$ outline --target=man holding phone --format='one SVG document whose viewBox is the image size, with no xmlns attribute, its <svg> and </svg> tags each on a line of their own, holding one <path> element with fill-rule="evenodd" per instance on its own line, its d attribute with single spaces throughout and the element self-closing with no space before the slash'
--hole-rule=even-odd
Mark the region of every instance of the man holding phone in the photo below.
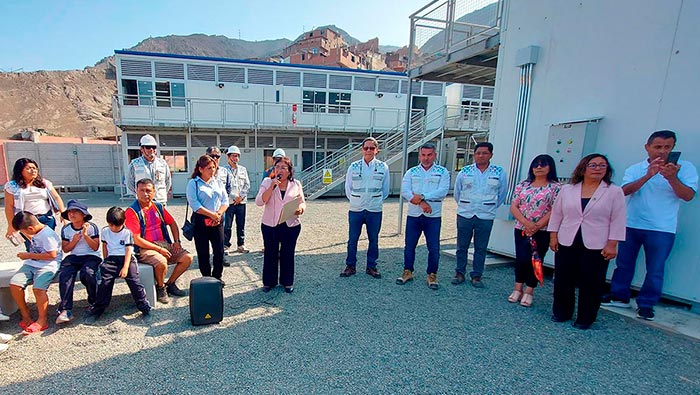
<svg viewBox="0 0 700 395">
<path fill-rule="evenodd" d="M 626 169 L 622 182 L 625 195 L 629 197 L 627 201 L 627 217 L 626 240 L 619 244 L 616 266 L 611 283 L 611 293 L 603 298 L 602 306 L 630 307 L 630 287 L 635 271 L 636 262 L 640 249 L 644 247 L 646 262 L 646 276 L 637 298 L 637 317 L 650 321 L 654 319 L 654 308 L 661 296 L 665 262 L 670 254 L 674 242 L 680 201 L 689 201 L 693 199 L 698 190 L 698 173 L 693 164 L 687 161 L 679 160 L 680 152 L 672 152 L 676 142 L 676 134 L 669 130 L 661 130 L 651 134 L 645 145 L 648 158 Z"/>
</svg>

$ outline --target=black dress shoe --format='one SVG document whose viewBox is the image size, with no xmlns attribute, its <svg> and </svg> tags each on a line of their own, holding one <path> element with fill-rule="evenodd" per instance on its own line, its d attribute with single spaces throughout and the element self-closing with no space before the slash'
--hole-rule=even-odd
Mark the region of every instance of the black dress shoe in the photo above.
<svg viewBox="0 0 700 395">
<path fill-rule="evenodd" d="M 340 273 L 340 277 L 349 277 L 356 274 L 356 270 L 355 266 L 347 265 L 346 264 L 346 268 Z"/>
<path fill-rule="evenodd" d="M 226 267 L 230 267 L 231 265 L 231 263 L 225 260 L 224 259 L 223 266 Z"/>
<path fill-rule="evenodd" d="M 294 289 L 292 286 L 287 286 L 289 287 L 284 287 L 285 294 L 286 293 L 293 293 Z"/>
<path fill-rule="evenodd" d="M 266 293 L 271 291 L 272 287 L 268 286 L 263 286 L 262 291 Z"/>
<path fill-rule="evenodd" d="M 560 318 L 554 315 L 551 316 L 551 321 L 554 322 L 559 323 L 564 322 L 570 320 L 568 319 Z"/>
<path fill-rule="evenodd" d="M 586 330 L 590 329 L 591 325 L 589 324 L 581 324 L 574 322 L 573 324 L 572 322 L 572 327 L 581 330 Z"/>
<path fill-rule="evenodd" d="M 367 268 L 366 270 L 366 274 L 378 279 L 381 278 L 381 275 L 376 268 Z"/>
</svg>

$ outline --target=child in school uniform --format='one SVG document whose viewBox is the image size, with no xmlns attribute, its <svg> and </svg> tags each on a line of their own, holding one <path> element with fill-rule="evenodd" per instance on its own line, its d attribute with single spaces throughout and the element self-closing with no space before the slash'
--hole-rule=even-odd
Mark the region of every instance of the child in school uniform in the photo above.
<svg viewBox="0 0 700 395">
<path fill-rule="evenodd" d="M 104 312 L 110 304 L 115 278 L 124 278 L 129 288 L 137 307 L 142 313 L 144 317 L 150 316 L 151 307 L 146 298 L 145 290 L 139 279 L 137 262 L 133 252 L 133 236 L 130 230 L 124 226 L 126 217 L 124 210 L 118 207 L 112 207 L 107 211 L 106 218 L 108 226 L 103 228 L 100 233 L 103 247 L 104 260 L 100 266 L 101 282 L 98 288 L 95 303 L 86 316 L 85 322 L 89 324 L 94 323 Z"/>
<path fill-rule="evenodd" d="M 78 275 L 87 292 L 87 300 L 89 305 L 94 305 L 97 288 L 97 274 L 99 265 L 102 261 L 102 256 L 99 247 L 99 228 L 91 221 L 92 217 L 86 205 L 76 200 L 70 200 L 61 216 L 70 222 L 61 228 L 62 249 L 65 254 L 59 270 L 59 286 L 60 302 L 58 306 L 59 315 L 56 320 L 56 324 L 66 323 L 72 320 L 73 297 L 75 280 Z"/>
<path fill-rule="evenodd" d="M 23 264 L 18 271 L 10 280 L 10 292 L 18 307 L 21 315 L 19 326 L 23 329 L 23 336 L 41 332 L 48 329 L 48 299 L 47 290 L 57 271 L 61 257 L 60 247 L 61 243 L 60 238 L 53 229 L 39 222 L 36 216 L 26 211 L 20 211 L 12 218 L 12 225 L 14 229 L 18 229 L 30 242 L 29 252 L 20 252 L 16 256 L 23 260 Z M 38 312 L 38 319 L 33 322 L 25 297 L 25 288 L 32 283 Z"/>
</svg>

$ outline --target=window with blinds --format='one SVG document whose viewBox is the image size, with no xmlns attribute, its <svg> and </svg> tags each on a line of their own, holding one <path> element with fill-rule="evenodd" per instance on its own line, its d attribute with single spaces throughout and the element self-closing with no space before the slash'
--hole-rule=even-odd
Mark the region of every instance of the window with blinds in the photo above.
<svg viewBox="0 0 700 395">
<path fill-rule="evenodd" d="M 272 148 L 273 146 L 273 137 L 271 136 L 258 136 L 257 139 L 257 148 Z M 255 140 L 251 139 L 251 146 L 254 144 Z"/>
<path fill-rule="evenodd" d="M 289 149 L 293 148 L 296 149 L 300 148 L 300 144 L 299 139 L 298 137 L 281 136 L 276 138 L 276 146 L 285 149 Z"/>
<path fill-rule="evenodd" d="M 155 62 L 155 72 L 156 78 L 182 79 L 184 79 L 184 64 L 180 63 Z"/>
<path fill-rule="evenodd" d="M 378 92 L 391 93 L 398 93 L 399 91 L 399 80 L 388 79 L 384 79 L 380 78 L 379 80 L 378 78 Z"/>
<path fill-rule="evenodd" d="M 191 137 L 191 146 L 193 147 L 202 148 L 201 155 L 205 154 L 205 149 L 211 146 L 217 146 L 217 135 L 199 135 L 193 134 Z M 195 157 L 197 154 L 195 151 Z"/>
<path fill-rule="evenodd" d="M 338 149 L 342 148 L 348 144 L 349 142 L 350 141 L 346 138 L 327 138 L 327 149 Z"/>
<path fill-rule="evenodd" d="M 152 69 L 150 61 L 142 61 L 136 60 L 122 59 L 120 60 L 121 68 L 121 72 L 123 76 L 152 77 Z"/>
<path fill-rule="evenodd" d="M 481 99 L 481 88 L 480 86 L 472 85 L 463 85 L 462 92 L 462 98 L 465 99 Z"/>
<path fill-rule="evenodd" d="M 317 88 L 321 88 L 325 89 L 327 86 L 327 74 L 309 73 L 303 73 L 304 78 L 303 85 L 304 87 Z"/>
<path fill-rule="evenodd" d="M 245 69 L 243 68 L 236 67 L 218 66 L 218 82 L 245 83 Z"/>
<path fill-rule="evenodd" d="M 220 143 L 221 148 L 222 146 L 222 151 L 225 155 L 225 150 L 229 147 L 233 145 L 237 146 L 241 149 L 245 148 L 246 144 L 245 143 L 245 135 L 219 135 Z"/>
<path fill-rule="evenodd" d="M 188 80 L 207 81 L 215 82 L 215 67 L 212 65 L 207 65 L 187 64 L 187 76 Z"/>
<path fill-rule="evenodd" d="M 442 96 L 443 94 L 443 85 L 442 83 L 430 82 L 424 82 L 423 85 L 423 95 L 438 96 Z"/>
<path fill-rule="evenodd" d="M 494 88 L 492 87 L 483 87 L 482 95 L 484 100 L 493 100 L 494 96 Z"/>
<path fill-rule="evenodd" d="M 364 91 L 375 92 L 375 85 L 376 80 L 375 78 L 361 77 L 356 76 L 355 79 L 354 90 L 359 91 Z"/>
<path fill-rule="evenodd" d="M 159 134 L 159 139 L 161 147 L 187 147 L 186 140 L 186 135 L 170 134 Z"/>
<path fill-rule="evenodd" d="M 329 75 L 329 88 L 331 89 L 352 90 L 352 76 Z"/>
<path fill-rule="evenodd" d="M 273 85 L 273 71 L 266 69 L 262 69 L 248 68 L 248 83 L 252 84 L 269 85 Z"/>
<path fill-rule="evenodd" d="M 276 85 L 293 86 L 300 86 L 301 80 L 301 73 L 297 72 L 281 71 L 276 71 Z"/>
</svg>

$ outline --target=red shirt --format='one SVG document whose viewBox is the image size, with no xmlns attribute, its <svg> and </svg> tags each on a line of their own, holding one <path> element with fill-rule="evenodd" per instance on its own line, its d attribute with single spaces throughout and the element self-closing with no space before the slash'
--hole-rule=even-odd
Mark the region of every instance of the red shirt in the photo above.
<svg viewBox="0 0 700 395">
<path fill-rule="evenodd" d="M 144 219 L 146 226 L 144 237 L 147 241 L 156 242 L 161 241 L 165 241 L 161 228 L 161 220 L 158 214 L 155 204 L 152 204 L 150 208 L 146 209 L 142 209 Z M 125 213 L 126 217 L 125 226 L 136 235 L 141 235 L 141 227 L 138 217 L 134 211 L 128 208 Z M 163 216 L 166 225 L 171 225 L 175 221 L 168 211 L 164 207 L 163 212 Z"/>
</svg>

